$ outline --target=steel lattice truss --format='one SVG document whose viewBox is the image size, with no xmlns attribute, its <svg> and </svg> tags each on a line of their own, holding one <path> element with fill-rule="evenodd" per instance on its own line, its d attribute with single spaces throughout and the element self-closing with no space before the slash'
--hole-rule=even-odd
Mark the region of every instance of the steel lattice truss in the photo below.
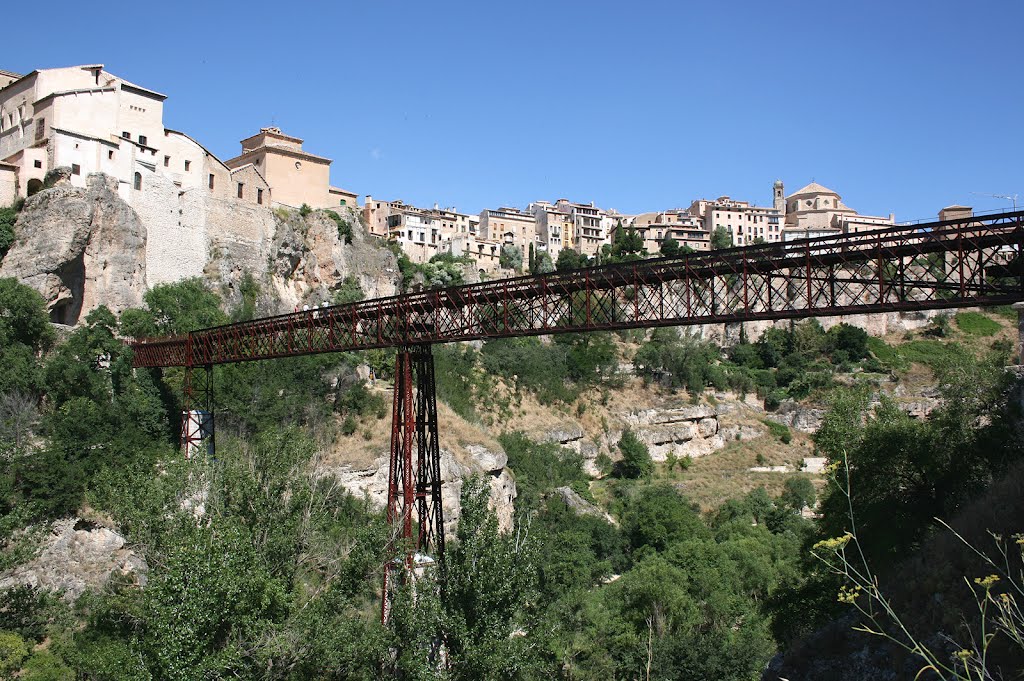
<svg viewBox="0 0 1024 681">
<path fill-rule="evenodd" d="M 845 235 L 713 251 L 670 259 L 662 258 L 433 290 L 284 315 L 196 331 L 187 336 L 134 342 L 136 367 L 197 366 L 318 353 L 490 338 L 674 325 L 690 325 L 1001 304 L 1024 300 L 1024 271 L 1018 258 L 1024 246 L 1024 210 Z"/>
</svg>

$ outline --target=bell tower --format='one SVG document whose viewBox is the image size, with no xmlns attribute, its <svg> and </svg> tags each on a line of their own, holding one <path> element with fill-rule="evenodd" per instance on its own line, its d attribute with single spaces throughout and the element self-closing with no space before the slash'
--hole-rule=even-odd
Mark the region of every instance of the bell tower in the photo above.
<svg viewBox="0 0 1024 681">
<path fill-rule="evenodd" d="M 773 185 L 774 199 L 774 208 L 779 211 L 784 216 L 786 212 L 786 203 L 784 193 L 784 186 L 782 180 L 776 180 Z"/>
</svg>

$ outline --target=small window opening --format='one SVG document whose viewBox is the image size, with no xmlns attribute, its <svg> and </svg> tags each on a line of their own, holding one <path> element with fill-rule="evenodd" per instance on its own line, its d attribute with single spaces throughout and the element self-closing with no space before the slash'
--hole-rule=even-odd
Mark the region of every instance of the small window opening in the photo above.
<svg viewBox="0 0 1024 681">
<path fill-rule="evenodd" d="M 215 181 L 214 174 L 210 173 L 208 177 L 208 189 L 213 190 L 215 185 Z"/>
<path fill-rule="evenodd" d="M 141 135 L 139 135 L 138 140 L 140 145 L 147 145 L 147 140 L 148 142 L 147 136 Z"/>
<path fill-rule="evenodd" d="M 112 150 L 108 150 L 108 160 L 112 160 L 114 157 L 114 151 Z"/>
<path fill-rule="evenodd" d="M 185 171 L 189 171 L 190 169 L 191 161 L 189 160 L 185 160 L 184 163 L 184 167 Z"/>
<path fill-rule="evenodd" d="M 137 172 L 134 175 L 134 190 L 141 190 L 142 186 L 142 178 L 141 173 Z"/>
<path fill-rule="evenodd" d="M 130 132 L 126 131 L 123 131 L 122 133 L 122 137 L 126 139 L 131 139 L 131 137 Z"/>
<path fill-rule="evenodd" d="M 243 196 L 244 183 L 238 183 L 237 186 L 237 198 L 241 199 Z"/>
<path fill-rule="evenodd" d="M 72 164 L 72 174 L 75 175 L 80 175 L 81 173 L 81 169 L 79 164 Z"/>
<path fill-rule="evenodd" d="M 165 154 L 164 159 L 164 167 L 169 167 L 170 161 L 170 156 Z"/>
<path fill-rule="evenodd" d="M 263 201 L 263 189 L 261 188 L 257 188 L 257 203 L 262 205 Z"/>
</svg>

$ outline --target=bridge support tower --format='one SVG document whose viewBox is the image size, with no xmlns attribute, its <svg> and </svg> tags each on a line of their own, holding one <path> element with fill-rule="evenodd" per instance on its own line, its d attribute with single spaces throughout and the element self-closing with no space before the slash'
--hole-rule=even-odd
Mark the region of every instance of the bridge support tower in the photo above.
<svg viewBox="0 0 1024 681">
<path fill-rule="evenodd" d="M 424 570 L 435 569 L 443 585 L 445 538 L 441 491 L 440 452 L 439 448 L 434 363 L 430 344 L 399 347 L 395 365 L 387 511 L 390 536 L 387 554 L 389 558 L 384 570 L 382 598 L 382 622 L 387 623 L 391 615 L 395 592 L 398 586 L 416 578 Z"/>
<path fill-rule="evenodd" d="M 184 370 L 183 385 L 183 406 L 180 439 L 181 449 L 187 460 L 205 451 L 210 456 L 215 455 L 215 435 L 213 378 L 212 365 L 201 367 L 186 366 Z"/>
</svg>

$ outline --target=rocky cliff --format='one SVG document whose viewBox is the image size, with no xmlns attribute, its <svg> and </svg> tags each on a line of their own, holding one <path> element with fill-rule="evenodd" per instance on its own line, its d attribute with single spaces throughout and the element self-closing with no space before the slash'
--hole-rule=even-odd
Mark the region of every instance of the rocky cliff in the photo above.
<svg viewBox="0 0 1024 681">
<path fill-rule="evenodd" d="M 103 304 L 115 310 L 141 305 L 145 290 L 146 270 L 145 249 L 147 233 L 137 214 L 116 194 L 116 181 L 101 175 L 89 175 L 86 188 L 74 187 L 58 174 L 56 185 L 27 199 L 16 225 L 16 240 L 0 265 L 0 277 L 15 277 L 41 294 L 47 302 L 52 321 L 65 324 L 75 324 L 90 311 Z"/>
<path fill-rule="evenodd" d="M 369 298 L 396 294 L 399 275 L 395 256 L 366 233 L 356 212 L 342 207 L 336 213 L 348 229 L 347 238 L 335 220 L 322 210 L 303 216 L 297 211 L 264 208 L 225 200 L 208 200 L 168 217 L 166 208 L 141 200 L 136 211 L 117 194 L 117 181 L 102 174 L 89 174 L 85 189 L 68 183 L 69 169 L 53 172 L 54 185 L 27 200 L 15 226 L 17 239 L 0 265 L 0 276 L 15 277 L 40 292 L 46 300 L 54 322 L 73 325 L 98 306 L 105 305 L 116 312 L 141 305 L 148 286 L 200 275 L 232 305 L 240 300 L 240 281 L 248 274 L 261 284 L 260 314 L 270 314 L 291 311 L 298 305 L 331 302 L 333 291 L 351 276 Z"/>
</svg>

